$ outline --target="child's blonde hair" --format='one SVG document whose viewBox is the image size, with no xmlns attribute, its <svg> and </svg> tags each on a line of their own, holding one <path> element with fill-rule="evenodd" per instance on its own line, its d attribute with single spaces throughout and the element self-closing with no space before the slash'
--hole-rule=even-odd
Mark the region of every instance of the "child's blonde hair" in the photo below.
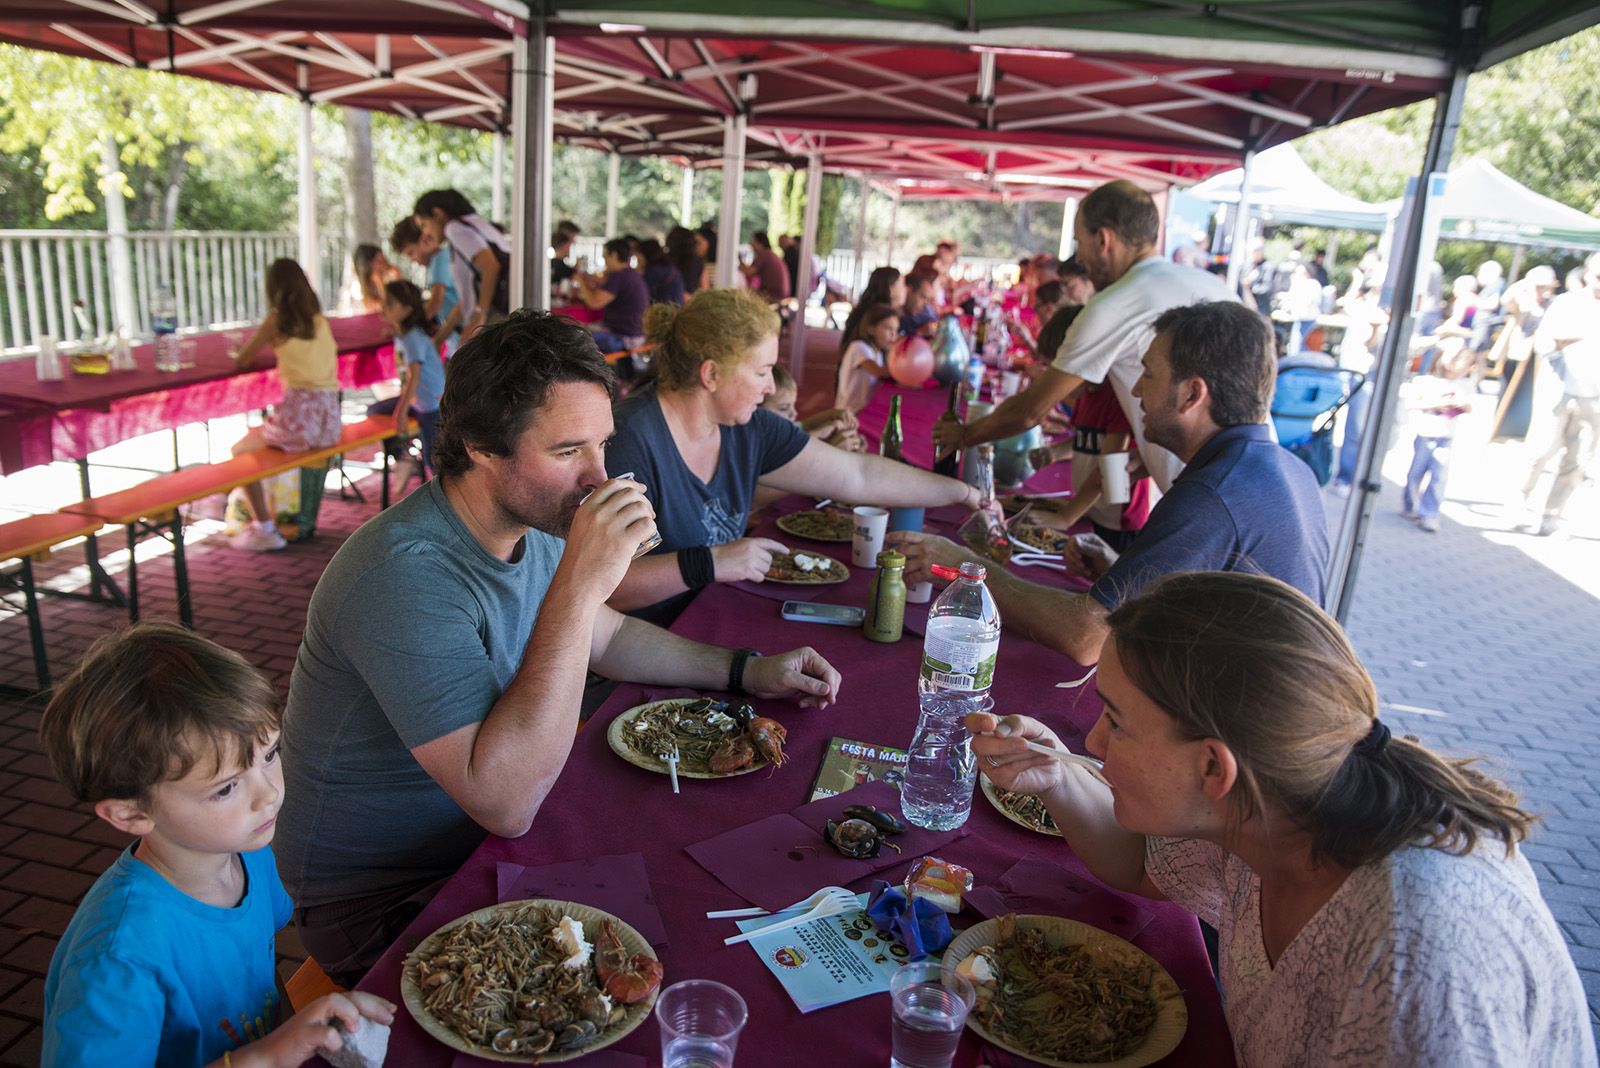
<svg viewBox="0 0 1600 1068">
<path fill-rule="evenodd" d="M 263 675 L 241 656 L 181 626 L 166 622 L 143 622 L 97 640 L 74 672 L 58 686 L 43 714 L 40 731 L 43 748 L 63 786 L 80 802 L 111 799 L 145 801 L 155 785 L 183 777 L 207 758 L 219 772 L 231 766 L 248 767 L 256 747 L 282 725 L 276 692 Z"/>
</svg>

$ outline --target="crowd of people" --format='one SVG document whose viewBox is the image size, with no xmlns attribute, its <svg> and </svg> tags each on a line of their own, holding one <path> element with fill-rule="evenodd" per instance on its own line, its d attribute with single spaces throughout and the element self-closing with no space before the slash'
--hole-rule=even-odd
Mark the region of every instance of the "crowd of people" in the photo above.
<svg viewBox="0 0 1600 1068">
<path fill-rule="evenodd" d="M 978 487 L 860 450 L 857 420 L 899 338 L 921 336 L 976 293 L 954 273 L 960 250 L 947 241 L 908 272 L 874 270 L 845 327 L 832 408 L 802 423 L 780 363 L 778 302 L 792 294 L 785 250 L 758 234 L 745 288 L 707 286 L 714 232 L 675 230 L 662 241 L 607 240 L 600 275 L 577 263 L 557 280 L 596 320 L 506 307 L 506 239 L 454 191 L 437 191 L 394 229 L 394 253 L 427 270 L 427 290 L 393 276 L 381 253 L 358 252 L 359 299 L 393 329 L 404 377 L 388 412 L 419 417 L 436 477 L 361 527 L 334 554 L 312 597 L 285 709 L 242 658 L 180 628 L 145 623 L 102 640 L 55 693 L 42 719 L 43 747 L 65 786 L 113 827 L 138 837 L 90 892 L 59 944 L 46 989 L 46 1063 L 296 1064 L 395 1006 L 364 994 L 331 994 L 283 1022 L 237 1032 L 226 1020 L 276 1020 L 271 934 L 288 922 L 332 979 L 352 986 L 487 836 L 528 834 L 567 762 L 591 675 L 827 706 L 844 680 L 813 648 L 764 654 L 691 642 L 663 628 L 699 589 L 762 578 L 784 545 L 745 533 L 761 494 L 804 494 L 906 507 L 987 506 Z M 1156 204 L 1135 184 L 1117 180 L 1086 194 L 1076 210 L 1074 259 L 1029 258 L 1010 297 L 1019 341 L 1035 362 L 1027 386 L 980 418 L 943 417 L 934 438 L 943 455 L 1069 418 L 1073 438 L 1048 460 L 1127 452 L 1139 502 L 1101 501 L 1096 476 L 1084 468 L 1072 518 L 1093 524 L 1064 551 L 1066 567 L 1092 583 L 1078 594 L 991 568 L 988 580 L 1008 630 L 1095 668 L 1104 709 L 1087 742 L 1105 764 L 1099 777 L 1026 748 L 1063 744 L 1038 718 L 972 716 L 973 748 L 995 784 L 1041 798 L 1075 853 L 1106 886 L 1185 906 L 1218 931 L 1218 977 L 1239 1060 L 1253 1064 L 1591 1064 L 1595 1055 L 1582 986 L 1519 845 L 1534 818 L 1480 769 L 1389 733 L 1372 682 L 1322 603 L 1330 546 L 1316 477 L 1273 438 L 1269 410 L 1281 354 L 1250 278 L 1237 294 L 1214 274 L 1161 255 Z M 303 274 L 283 260 L 268 275 L 270 313 L 238 358 L 274 348 L 287 395 L 258 440 L 319 440 L 339 425 L 327 327 Z M 1600 256 L 1570 293 L 1549 301 L 1543 272 L 1504 291 L 1522 354 L 1559 367 L 1563 435 L 1594 441 Z M 909 530 L 895 535 L 911 583 L 978 556 L 964 544 Z M 1445 341 L 1477 323 L 1453 307 L 1426 371 L 1448 385 L 1465 362 Z M 1448 432 L 1430 423 L 1413 508 L 1431 508 Z M 1365 262 L 1346 307 L 1375 301 L 1379 265 Z M 1436 390 L 1419 410 L 1445 420 L 1461 398 Z M 648 367 L 614 366 L 603 354 L 647 346 Z M 1370 350 L 1384 322 L 1373 314 L 1351 344 Z M 575 234 L 561 228 L 551 248 L 564 265 Z"/>
</svg>

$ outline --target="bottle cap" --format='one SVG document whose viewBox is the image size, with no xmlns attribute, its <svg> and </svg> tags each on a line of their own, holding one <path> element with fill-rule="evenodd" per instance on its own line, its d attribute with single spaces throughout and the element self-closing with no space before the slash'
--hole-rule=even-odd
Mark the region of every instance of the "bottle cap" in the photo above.
<svg viewBox="0 0 1600 1068">
<path fill-rule="evenodd" d="M 876 558 L 876 564 L 880 567 L 904 567 L 906 563 L 906 557 L 901 553 L 890 548 L 879 552 Z"/>
</svg>

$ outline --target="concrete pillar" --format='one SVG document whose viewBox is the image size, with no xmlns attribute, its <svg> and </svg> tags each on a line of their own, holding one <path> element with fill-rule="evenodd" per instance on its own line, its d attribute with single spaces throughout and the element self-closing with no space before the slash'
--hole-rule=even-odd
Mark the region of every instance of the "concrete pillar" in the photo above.
<svg viewBox="0 0 1600 1068">
<path fill-rule="evenodd" d="M 740 284 L 741 277 L 738 268 L 738 249 L 740 241 L 740 222 L 742 214 L 742 188 L 747 118 L 742 111 L 725 119 L 725 129 L 723 163 L 723 185 L 718 227 L 718 238 L 714 284 L 721 288 Z"/>
<path fill-rule="evenodd" d="M 513 305 L 546 310 L 550 300 L 551 165 L 553 146 L 554 39 L 548 34 L 543 16 L 530 19 L 528 37 L 515 39 L 513 58 L 513 168 L 511 290 Z"/>
</svg>

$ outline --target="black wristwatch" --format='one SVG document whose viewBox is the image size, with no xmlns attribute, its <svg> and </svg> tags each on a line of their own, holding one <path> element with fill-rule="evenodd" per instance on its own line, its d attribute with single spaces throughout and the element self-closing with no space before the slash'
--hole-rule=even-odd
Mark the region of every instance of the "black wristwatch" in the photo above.
<svg viewBox="0 0 1600 1068">
<path fill-rule="evenodd" d="M 743 684 L 743 678 L 748 662 L 752 659 L 761 656 L 756 650 L 748 648 L 739 648 L 734 651 L 729 667 L 727 690 L 732 693 L 740 695 L 746 694 Z"/>
</svg>

